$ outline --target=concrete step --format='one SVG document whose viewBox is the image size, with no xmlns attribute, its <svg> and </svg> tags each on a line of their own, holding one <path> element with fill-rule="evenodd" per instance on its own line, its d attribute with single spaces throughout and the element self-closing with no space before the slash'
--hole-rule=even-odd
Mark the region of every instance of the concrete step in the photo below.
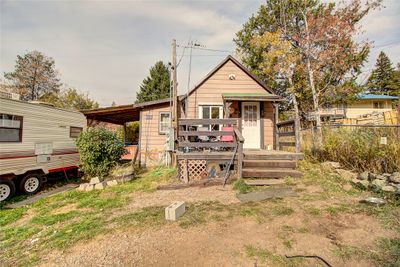
<svg viewBox="0 0 400 267">
<path fill-rule="evenodd" d="M 248 185 L 255 186 L 263 186 L 280 185 L 285 184 L 285 182 L 283 179 L 279 179 L 275 178 L 276 179 L 244 179 L 244 183 Z"/>
<path fill-rule="evenodd" d="M 302 160 L 304 156 L 302 153 L 275 153 L 277 154 L 271 153 L 266 154 L 258 153 L 244 152 L 244 160 Z"/>
<path fill-rule="evenodd" d="M 269 168 L 282 168 L 295 169 L 297 166 L 297 162 L 292 160 L 249 160 L 245 159 L 243 163 L 244 168 L 258 167 Z"/>
<path fill-rule="evenodd" d="M 284 168 L 275 168 L 271 169 L 259 168 L 244 168 L 242 174 L 244 178 L 282 178 L 287 176 L 294 177 L 300 177 L 303 175 L 300 171 Z"/>
</svg>

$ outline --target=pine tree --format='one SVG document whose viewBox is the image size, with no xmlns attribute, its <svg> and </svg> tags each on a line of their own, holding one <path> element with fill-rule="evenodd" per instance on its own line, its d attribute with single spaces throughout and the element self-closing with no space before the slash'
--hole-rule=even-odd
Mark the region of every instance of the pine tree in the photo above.
<svg viewBox="0 0 400 267">
<path fill-rule="evenodd" d="M 136 99 L 137 97 L 136 103 L 140 103 L 148 101 L 163 99 L 168 98 L 170 93 L 170 80 L 168 67 L 162 61 L 158 61 L 154 66 L 150 68 L 150 75 L 144 79 L 140 87 L 140 91 L 137 94 Z"/>
<path fill-rule="evenodd" d="M 18 55 L 14 72 L 4 73 L 4 77 L 8 80 L 11 81 L 16 92 L 20 94 L 23 100 L 36 100 L 46 93 L 58 93 L 61 85 L 57 70 L 55 68 L 55 64 L 54 59 L 46 56 L 40 52 L 36 51 L 32 51 L 22 56 Z"/>
<path fill-rule="evenodd" d="M 371 73 L 368 79 L 366 86 L 370 93 L 379 94 L 397 95 L 400 87 L 396 78 L 396 74 L 391 62 L 387 55 L 382 51 L 381 51 L 378 57 L 375 65 L 375 69 Z"/>
</svg>

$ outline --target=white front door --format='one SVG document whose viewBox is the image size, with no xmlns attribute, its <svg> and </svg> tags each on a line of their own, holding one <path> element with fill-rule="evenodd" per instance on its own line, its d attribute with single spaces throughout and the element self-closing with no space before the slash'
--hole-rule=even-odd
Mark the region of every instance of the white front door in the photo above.
<svg viewBox="0 0 400 267">
<path fill-rule="evenodd" d="M 243 146 L 245 148 L 260 148 L 260 102 L 242 102 L 242 134 L 245 140 Z"/>
</svg>

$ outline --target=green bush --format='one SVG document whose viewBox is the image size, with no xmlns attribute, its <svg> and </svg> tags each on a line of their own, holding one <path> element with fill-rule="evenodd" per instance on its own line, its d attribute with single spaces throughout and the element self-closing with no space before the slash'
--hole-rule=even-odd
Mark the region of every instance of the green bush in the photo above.
<svg viewBox="0 0 400 267">
<path fill-rule="evenodd" d="M 91 176 L 98 176 L 103 177 L 107 175 L 111 169 L 126 152 L 123 142 L 118 138 L 116 134 L 103 128 L 90 128 L 84 132 L 77 138 L 76 143 L 80 156 L 82 168 L 84 172 Z"/>
<path fill-rule="evenodd" d="M 131 122 L 127 123 L 126 128 L 126 141 L 128 144 L 131 143 L 136 143 L 138 142 L 139 134 L 140 121 L 135 121 L 135 122 Z M 124 140 L 124 138 L 123 127 L 120 127 L 117 131 L 117 135 L 120 140 Z"/>
<path fill-rule="evenodd" d="M 303 146 L 305 154 L 318 161 L 336 161 L 341 163 L 341 165 L 349 169 L 354 169 L 358 171 L 364 171 L 366 170 L 379 173 L 400 171 L 400 141 L 398 129 L 392 128 L 352 128 L 348 127 L 339 129 L 331 128 L 326 128 L 323 132 L 323 145 L 317 148 L 312 152 L 311 138 L 307 138 L 307 136 L 303 136 Z M 381 137 L 387 137 L 387 145 L 380 144 Z"/>
</svg>

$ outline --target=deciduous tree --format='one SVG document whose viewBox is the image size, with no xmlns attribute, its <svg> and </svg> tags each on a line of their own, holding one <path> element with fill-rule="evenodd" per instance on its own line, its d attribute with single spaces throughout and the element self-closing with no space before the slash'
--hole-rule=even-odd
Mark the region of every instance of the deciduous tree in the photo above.
<svg viewBox="0 0 400 267">
<path fill-rule="evenodd" d="M 46 56 L 40 52 L 36 51 L 32 51 L 22 56 L 18 55 L 17 57 L 15 69 L 13 72 L 4 73 L 4 77 L 12 83 L 16 93 L 20 94 L 22 100 L 36 100 L 44 94 L 47 93 L 58 93 L 61 86 L 62 85 L 60 81 L 58 72 L 55 68 L 55 62 L 53 58 Z"/>
<path fill-rule="evenodd" d="M 56 107 L 74 110 L 81 110 L 97 108 L 100 106 L 95 100 L 90 99 L 88 93 L 84 93 L 80 92 L 77 89 L 71 88 L 68 89 L 58 94 L 52 93 L 47 93 L 43 95 L 40 99 L 41 101 L 53 104 Z"/>
</svg>

